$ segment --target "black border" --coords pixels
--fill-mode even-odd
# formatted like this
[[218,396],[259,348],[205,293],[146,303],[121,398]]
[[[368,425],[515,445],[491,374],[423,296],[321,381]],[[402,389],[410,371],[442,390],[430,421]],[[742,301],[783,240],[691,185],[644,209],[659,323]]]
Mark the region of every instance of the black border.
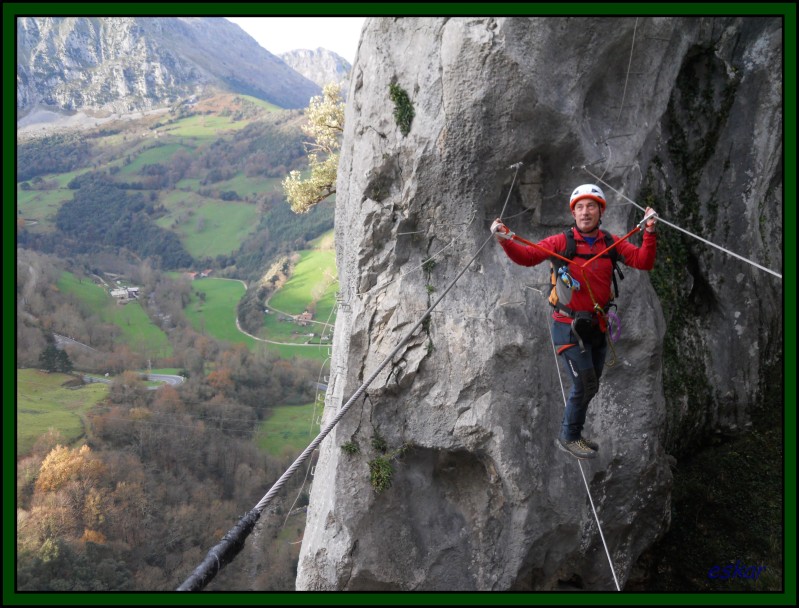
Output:
[[[796,413],[796,318],[791,314],[785,315],[785,407],[784,430],[785,448],[784,478],[785,486],[784,591],[780,593],[658,594],[610,592],[571,594],[505,592],[441,593],[262,592],[196,593],[139,592],[135,593],[16,593],[16,546],[9,540],[16,537],[15,446],[15,410],[8,405],[16,401],[15,338],[15,302],[16,252],[15,247],[16,191],[15,184],[16,134],[16,85],[16,17],[44,15],[263,16],[379,16],[560,15],[646,15],[687,16],[696,15],[783,16],[784,29],[784,170],[784,226],[796,227],[796,173],[791,167],[796,167],[796,7],[789,3],[537,3],[483,2],[450,4],[438,3],[207,3],[176,4],[166,3],[52,3],[12,2],[3,4],[3,196],[3,291],[9,295],[3,298],[3,404],[3,533],[3,605],[134,605],[164,603],[178,605],[241,605],[280,604],[303,605],[375,604],[508,605],[544,604],[581,605],[662,605],[679,604],[738,605],[796,605],[796,579],[788,573],[796,570]],[[796,244],[794,234],[784,234],[784,311],[796,311]]]

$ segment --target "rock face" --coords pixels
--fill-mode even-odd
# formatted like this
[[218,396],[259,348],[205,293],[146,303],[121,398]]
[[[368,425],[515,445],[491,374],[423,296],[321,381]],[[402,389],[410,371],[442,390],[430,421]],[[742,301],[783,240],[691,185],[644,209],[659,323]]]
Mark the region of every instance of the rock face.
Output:
[[343,94],[347,91],[351,66],[344,58],[333,52],[323,48],[318,48],[314,50],[302,49],[293,50],[280,55],[281,59],[294,70],[321,87],[332,82],[341,84]]
[[17,108],[22,113],[38,105],[69,110],[100,110],[124,113],[168,105],[188,96],[202,92],[209,87],[252,95],[286,108],[306,107],[310,97],[319,93],[318,87],[292,70],[282,61],[261,47],[238,26],[223,18],[102,17],[98,18],[64,17],[26,17],[17,20]]
[[[602,180],[610,203],[602,225],[616,234],[625,234],[642,216],[627,200],[659,207],[664,219],[695,216],[703,237],[781,271],[781,139],[780,24],[778,19],[622,18],[390,18],[368,20],[353,70],[337,189],[336,238],[341,294],[323,426],[395,347],[474,254],[480,252],[459,281],[320,446],[298,571],[298,590],[611,590],[616,588],[582,479],[588,483],[620,586],[624,586],[637,559],[669,526],[671,475],[666,456],[689,415],[664,397],[664,335],[675,311],[663,308],[647,273],[627,269],[618,302],[623,329],[615,366],[607,368],[589,411],[586,433],[602,443],[597,459],[581,464],[553,447],[563,413],[562,376],[553,354],[548,331],[550,309],[541,293],[549,269],[516,267],[488,237],[490,222],[501,213],[515,232],[534,241],[569,225],[568,195],[577,184]],[[744,422],[750,407],[763,400],[764,358],[778,356],[781,280],[698,243],[687,246],[694,267],[674,270],[675,301],[686,313],[711,296],[718,305],[695,313],[690,348],[701,351],[713,399],[702,405],[704,431]],[[407,91],[415,113],[406,137],[395,120],[388,90],[392,83]],[[369,479],[385,472],[391,463],[390,487],[378,493]],[[678,249],[668,227],[660,225],[659,244]],[[701,97],[709,107],[694,112]],[[512,163],[524,162],[516,178]]]

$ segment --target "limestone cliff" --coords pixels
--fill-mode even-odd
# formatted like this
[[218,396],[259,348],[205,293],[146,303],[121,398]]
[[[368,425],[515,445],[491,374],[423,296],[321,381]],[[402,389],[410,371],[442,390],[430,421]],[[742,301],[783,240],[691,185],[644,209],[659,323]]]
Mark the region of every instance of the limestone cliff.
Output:
[[[620,235],[642,217],[625,199],[657,207],[666,218],[781,273],[781,78],[781,31],[779,19],[633,18],[388,18],[367,20],[352,75],[337,190],[336,240],[341,296],[323,425],[389,353],[481,245],[509,195],[505,220],[518,234],[535,241],[569,225],[568,194],[577,184],[603,179],[610,202],[603,226]],[[513,265],[495,243],[489,243],[451,292],[320,446],[298,571],[297,589],[402,590],[615,589],[577,462],[553,447],[563,411],[560,376],[550,345],[547,306],[539,288],[549,279],[545,265],[530,269]],[[764,401],[763,387],[779,358],[781,280],[692,240],[680,241],[661,225],[660,292],[675,295],[662,303],[647,273],[627,269],[617,304],[623,325],[617,364],[606,369],[601,390],[590,406],[587,434],[601,441],[599,457],[583,466],[617,575],[623,587],[638,557],[669,525],[671,474],[667,457],[683,427],[699,433],[745,425],[751,408]],[[684,395],[684,403],[664,398],[664,335],[681,318],[675,349],[698,353],[706,393],[693,402],[690,384],[670,386],[668,395]],[[388,91],[393,83],[407,92],[415,114],[406,136],[397,125]],[[392,461],[391,486],[379,493],[370,484],[370,465],[380,457]],[[525,163],[512,189],[513,163]]]
[[320,47],[314,50],[306,49],[296,49],[280,55],[280,57],[286,64],[309,80],[322,87],[331,82],[341,84],[343,94],[346,94],[348,87],[348,77],[352,66],[344,58],[333,52]]

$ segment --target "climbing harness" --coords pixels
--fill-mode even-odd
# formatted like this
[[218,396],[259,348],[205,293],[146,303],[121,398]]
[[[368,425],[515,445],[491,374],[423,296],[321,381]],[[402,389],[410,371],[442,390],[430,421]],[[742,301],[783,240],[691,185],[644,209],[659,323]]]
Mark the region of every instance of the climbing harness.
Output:
[[[604,334],[606,323],[605,315],[608,307],[615,304],[610,303],[603,309],[597,305],[586,278],[586,286],[594,304],[595,313],[576,312],[568,307],[573,291],[580,291],[580,282],[569,273],[568,266],[561,259],[552,257],[550,261],[551,270],[550,274],[552,285],[548,300],[553,307],[562,314],[573,319],[572,324],[572,329],[580,347],[581,353],[585,351],[582,336],[590,331],[593,325],[599,325]],[[608,253],[601,252],[598,256],[609,258],[611,263],[611,274],[613,286],[613,291],[617,298],[619,293],[617,277],[621,280],[625,278],[618,264],[618,251],[614,246],[613,236],[608,232],[600,229]],[[574,258],[595,259],[595,256],[577,253],[577,248],[573,230],[572,227],[564,232],[566,240],[566,248],[559,254],[564,258],[574,260]],[[607,365],[612,366],[616,361],[615,349],[611,346],[613,355]],[[594,313],[598,322],[594,324]],[[582,273],[585,278],[585,270]]]
[[[612,267],[612,279],[615,297],[618,297],[619,291],[617,279],[623,280],[624,276],[618,264],[619,257],[617,249],[613,248],[613,236],[607,231],[600,229],[599,232],[602,235],[608,254],[600,257],[609,257]],[[563,232],[566,239],[566,248],[559,253],[564,257],[572,260],[576,257],[584,259],[589,259],[593,256],[586,254],[578,254],[573,229],[571,228]],[[551,277],[553,285],[555,285],[554,276],[555,270],[560,275],[565,267],[564,263],[559,259],[555,258],[550,260],[551,269],[552,269]],[[554,307],[564,311],[567,316],[571,316],[568,309],[559,305],[563,300],[558,293],[550,294],[550,302]],[[564,284],[569,285],[565,279]]]
[[[589,258],[581,263],[576,262],[565,255],[568,251],[557,253],[510,232],[509,238],[542,251],[548,255],[553,266],[553,274],[555,265],[562,261],[567,264],[575,264],[581,273],[584,284],[594,305],[592,312],[575,312],[560,304],[558,288],[561,284],[575,286],[581,284],[569,274],[557,271],[560,278],[554,280],[554,288],[550,293],[549,300],[552,305],[561,310],[565,310],[564,314],[572,318],[572,330],[583,353],[585,349],[580,330],[584,331],[587,325],[593,326],[593,317],[595,316],[600,330],[603,334],[607,331],[608,323],[607,310],[599,305],[595,297],[586,273],[586,268],[593,262],[602,257],[618,257],[617,248],[619,244],[642,230],[648,221],[658,217],[657,212],[651,211],[629,232],[614,242],[610,235],[605,236],[606,248]],[[617,358],[613,341],[609,340],[611,359],[605,365],[611,367],[617,363]],[[614,289],[618,289],[614,275]],[[559,293],[566,293],[562,287]],[[624,276],[619,271],[621,279]],[[557,296],[558,300],[552,302]]]

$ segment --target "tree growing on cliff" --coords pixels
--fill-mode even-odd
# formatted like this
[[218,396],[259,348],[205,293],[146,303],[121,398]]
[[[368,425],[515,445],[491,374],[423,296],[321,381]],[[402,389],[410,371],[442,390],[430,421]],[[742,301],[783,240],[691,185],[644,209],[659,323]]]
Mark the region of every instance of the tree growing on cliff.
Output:
[[314,140],[306,145],[311,176],[303,180],[299,171],[291,171],[283,183],[283,188],[292,210],[296,213],[306,213],[316,204],[335,193],[340,144],[340,137],[343,131],[344,121],[344,103],[341,99],[340,85],[331,82],[323,87],[323,95],[311,98],[307,111],[307,124],[302,127],[303,132]]

